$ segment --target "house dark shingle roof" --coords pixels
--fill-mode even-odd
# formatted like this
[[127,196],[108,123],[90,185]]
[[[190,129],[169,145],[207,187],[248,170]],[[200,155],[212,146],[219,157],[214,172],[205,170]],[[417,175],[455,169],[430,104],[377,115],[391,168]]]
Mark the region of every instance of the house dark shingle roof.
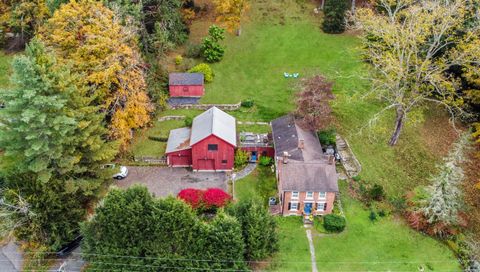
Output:
[[330,192],[338,192],[338,185],[337,178],[338,178],[334,164],[328,164],[328,162],[305,162],[289,161],[287,164],[279,163],[279,177],[281,184],[282,191],[307,191]]
[[203,85],[204,83],[204,75],[201,73],[170,73],[169,76],[169,85]]
[[[323,151],[317,136],[315,132],[306,130],[303,129],[296,124],[294,117],[290,115],[287,115],[276,119],[271,122],[272,130],[272,135],[274,143],[276,157],[283,157],[284,152],[288,152],[290,160],[303,161],[323,160]],[[303,143],[303,149],[298,148],[301,140]]]

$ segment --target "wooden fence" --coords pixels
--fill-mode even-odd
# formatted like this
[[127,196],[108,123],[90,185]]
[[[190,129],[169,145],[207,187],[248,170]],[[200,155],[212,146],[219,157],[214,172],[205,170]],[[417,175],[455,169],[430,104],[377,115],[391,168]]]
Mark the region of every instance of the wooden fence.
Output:
[[133,158],[135,162],[140,162],[145,163],[156,164],[167,165],[167,161],[166,157],[157,157],[141,156],[137,156]]

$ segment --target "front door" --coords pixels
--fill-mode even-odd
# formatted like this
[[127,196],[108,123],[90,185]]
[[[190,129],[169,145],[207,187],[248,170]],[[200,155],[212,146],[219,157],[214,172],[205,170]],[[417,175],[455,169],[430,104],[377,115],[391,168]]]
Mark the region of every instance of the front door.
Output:
[[305,203],[304,206],[304,212],[306,215],[310,215],[312,211],[313,205],[313,203]]
[[257,160],[257,152],[256,151],[252,151],[251,156],[251,160],[252,162],[256,162]]

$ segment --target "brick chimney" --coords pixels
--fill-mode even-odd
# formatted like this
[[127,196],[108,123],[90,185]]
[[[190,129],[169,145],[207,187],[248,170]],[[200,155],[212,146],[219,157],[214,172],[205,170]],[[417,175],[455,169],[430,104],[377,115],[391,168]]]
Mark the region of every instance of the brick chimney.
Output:
[[287,154],[289,153],[285,151],[284,153],[283,151],[283,163],[286,164],[288,163],[288,157],[291,155]]
[[298,148],[303,150],[304,148],[304,140],[303,139],[299,139],[298,144]]
[[328,163],[331,165],[333,165],[335,161],[335,157],[333,155],[329,155],[331,156],[328,156]]

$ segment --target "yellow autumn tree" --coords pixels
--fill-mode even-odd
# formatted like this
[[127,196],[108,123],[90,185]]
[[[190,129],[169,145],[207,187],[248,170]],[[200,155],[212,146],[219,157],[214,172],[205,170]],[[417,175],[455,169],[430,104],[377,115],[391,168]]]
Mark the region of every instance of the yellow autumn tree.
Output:
[[110,131],[110,138],[120,140],[123,149],[131,138],[131,130],[145,126],[149,121],[153,107],[146,92],[145,74],[138,48],[135,31],[121,25],[114,13],[99,2],[91,0],[72,1],[61,6],[39,31],[39,38],[47,45],[54,49],[59,61],[65,63],[71,63],[74,71],[83,74],[83,83],[90,87],[91,94],[95,96],[94,103],[107,113],[106,118]]
[[248,0],[213,0],[215,6],[215,10],[217,14],[217,20],[225,25],[229,31],[232,31],[240,28],[240,24],[242,16],[249,7]]

